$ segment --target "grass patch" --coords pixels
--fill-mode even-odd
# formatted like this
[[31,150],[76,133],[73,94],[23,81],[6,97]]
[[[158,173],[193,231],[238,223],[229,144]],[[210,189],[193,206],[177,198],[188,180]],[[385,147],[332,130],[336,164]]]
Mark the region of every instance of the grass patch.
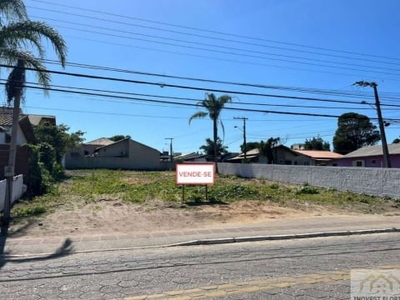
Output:
[[[175,172],[146,172],[103,170],[82,170],[69,172],[69,178],[58,184],[52,193],[16,204],[12,211],[12,216],[16,219],[37,216],[53,211],[58,206],[62,206],[71,211],[77,206],[98,202],[104,200],[121,200],[132,203],[145,203],[153,200],[178,203],[182,202],[182,187],[175,184]],[[366,213],[382,213],[400,208],[400,203],[398,201],[348,192],[339,192],[334,189],[328,189],[312,187],[307,184],[299,185],[289,185],[272,182],[262,179],[249,179],[232,176],[217,176],[216,183],[208,188],[208,198],[211,203],[228,203],[244,200],[267,201],[278,205],[297,208],[303,205],[319,205],[330,206],[351,211]],[[205,188],[201,186],[185,186],[185,199],[189,204],[205,202]],[[95,207],[94,212],[101,209]]]

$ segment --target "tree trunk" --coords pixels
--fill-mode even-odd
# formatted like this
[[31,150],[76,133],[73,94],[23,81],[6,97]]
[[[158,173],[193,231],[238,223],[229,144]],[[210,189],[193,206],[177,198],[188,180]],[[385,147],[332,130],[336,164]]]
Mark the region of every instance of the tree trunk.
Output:
[[6,225],[8,225],[10,221],[11,213],[11,208],[13,188],[13,180],[15,172],[14,170],[15,166],[17,145],[17,135],[19,124],[20,103],[22,90],[18,90],[14,98],[14,102],[12,122],[11,137],[9,149],[8,165],[6,177],[7,183],[6,195],[5,199],[4,212],[4,220]]
[[214,147],[214,156],[215,168],[217,175],[218,173],[218,165],[217,150],[217,146],[218,132],[217,120],[215,119],[213,119],[213,129]]

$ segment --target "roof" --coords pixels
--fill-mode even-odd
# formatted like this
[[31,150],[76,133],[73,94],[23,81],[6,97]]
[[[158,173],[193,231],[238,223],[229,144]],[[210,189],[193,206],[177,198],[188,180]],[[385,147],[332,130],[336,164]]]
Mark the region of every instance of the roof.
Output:
[[315,150],[293,150],[293,151],[309,157],[315,159],[337,159],[342,157],[343,155],[329,151]]
[[155,151],[159,153],[160,153],[159,151],[149,146],[131,139],[129,137],[115,142],[114,141],[110,141],[113,143],[96,148],[95,151],[96,152],[100,150],[108,147],[113,146],[120,143],[126,142],[126,141],[135,143],[142,146]]
[[200,154],[195,152],[191,152],[193,153],[184,154],[177,156],[174,157],[174,159],[183,160],[191,160],[195,159],[202,158],[206,157],[208,155]]
[[[33,143],[36,141],[33,130],[32,125],[29,120],[27,116],[27,115],[22,114],[22,110],[20,110],[19,123],[19,125],[28,143]],[[3,107],[0,107],[0,129],[8,133],[9,133],[10,130],[12,126],[13,120],[12,122],[13,116],[13,108],[9,107]]]
[[29,114],[28,116],[29,120],[33,126],[37,126],[43,122],[47,122],[51,124],[56,125],[56,118],[55,116],[47,115],[37,115]]
[[[254,158],[259,156],[259,149],[255,148],[255,149],[250,150],[246,152],[246,159],[249,159]],[[240,154],[232,158],[226,160],[228,161],[239,160],[243,160],[244,158],[244,153],[240,153]]]
[[[364,147],[352,152],[347,154],[342,157],[344,158],[357,158],[362,157],[379,156],[383,155],[382,145],[377,145],[373,146],[370,146]],[[389,144],[388,146],[389,154],[400,154],[400,144]]]
[[33,128],[31,123],[30,122],[29,118],[25,115],[26,116],[21,117],[19,121],[20,128],[21,128],[23,132],[28,143],[35,143],[36,141],[36,140]]
[[84,143],[87,145],[92,145],[105,146],[115,143],[115,141],[102,137],[102,138],[97,139],[90,142]]

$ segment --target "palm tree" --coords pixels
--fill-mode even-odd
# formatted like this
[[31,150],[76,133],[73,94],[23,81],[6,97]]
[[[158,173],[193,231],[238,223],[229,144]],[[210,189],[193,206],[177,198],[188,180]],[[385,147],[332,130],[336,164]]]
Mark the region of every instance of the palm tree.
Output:
[[222,122],[219,118],[222,110],[227,103],[231,102],[232,98],[228,95],[223,95],[217,98],[213,93],[207,93],[206,98],[198,103],[198,105],[204,107],[207,111],[200,111],[192,115],[189,119],[189,125],[193,119],[204,118],[208,115],[213,122],[213,133],[214,155],[214,160],[216,168],[216,172],[218,172],[217,164],[218,158],[217,160],[218,129],[218,122],[220,121],[223,130],[224,132],[224,127]]
[[[50,83],[50,75],[47,71],[45,66],[42,62],[45,56],[45,50],[42,44],[43,39],[49,41],[52,45],[57,55],[62,66],[65,67],[67,49],[65,41],[59,33],[52,27],[42,22],[33,21],[29,20],[24,3],[20,0],[0,0],[0,58],[2,65],[8,67],[12,66],[12,70],[7,80],[6,87],[7,101],[10,106],[13,101],[13,119],[8,164],[10,172],[7,174],[8,186],[8,196],[5,202],[4,217],[7,224],[10,216],[10,212],[12,189],[12,179],[14,175],[14,169],[16,154],[16,142],[20,108],[20,102],[23,95],[25,84],[25,76],[26,70],[30,70],[35,71],[39,82],[44,88],[46,94]],[[36,50],[37,56],[33,55],[29,50]]]
[[[214,150],[215,148],[214,146],[214,142],[209,138],[206,139],[206,144],[201,146],[200,148],[207,156],[207,160],[212,160],[210,159],[211,157],[213,161],[214,154]],[[217,155],[220,156],[225,154],[228,152],[227,149],[228,147],[223,145],[222,140],[219,138],[218,138],[216,147],[217,149]]]

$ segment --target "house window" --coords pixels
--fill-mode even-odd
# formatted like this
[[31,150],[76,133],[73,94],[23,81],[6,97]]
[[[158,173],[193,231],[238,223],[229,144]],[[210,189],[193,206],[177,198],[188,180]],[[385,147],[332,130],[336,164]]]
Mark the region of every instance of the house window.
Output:
[[353,161],[353,166],[360,167],[364,167],[364,161],[362,160],[356,160],[358,161]]
[[371,164],[374,165],[376,165],[376,160],[374,158],[372,161],[371,159]]

